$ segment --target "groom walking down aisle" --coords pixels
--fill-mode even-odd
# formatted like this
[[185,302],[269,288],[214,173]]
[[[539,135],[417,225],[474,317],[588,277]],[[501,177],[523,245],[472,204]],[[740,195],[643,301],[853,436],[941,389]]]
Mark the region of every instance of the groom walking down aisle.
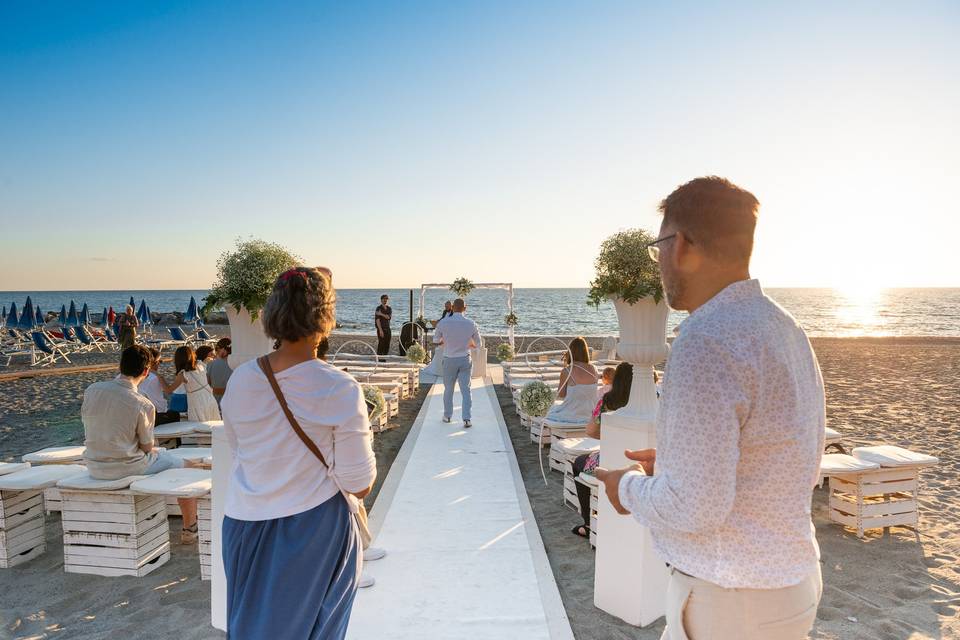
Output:
[[453,303],[453,314],[442,319],[436,326],[433,342],[444,346],[443,372],[444,388],[443,398],[444,406],[443,422],[450,423],[452,419],[454,385],[459,384],[462,397],[462,416],[465,428],[471,427],[471,412],[472,406],[471,387],[472,365],[470,349],[481,345],[481,340],[476,323],[463,315],[467,307],[463,299],[457,298]]
[[671,308],[690,311],[681,325],[667,360],[656,428],[657,450],[627,451],[627,457],[639,463],[624,469],[595,471],[615,509],[648,527],[658,552],[672,569],[666,596],[666,640],[732,639],[745,640],[799,640],[805,638],[814,621],[822,591],[819,550],[811,520],[811,491],[817,482],[825,432],[824,386],[817,361],[804,331],[788,313],[767,297],[749,271],[758,202],[753,195],[722,178],[706,176],[679,187],[659,205],[663,219],[658,239],[648,245],[651,258],[659,262],[664,291]]

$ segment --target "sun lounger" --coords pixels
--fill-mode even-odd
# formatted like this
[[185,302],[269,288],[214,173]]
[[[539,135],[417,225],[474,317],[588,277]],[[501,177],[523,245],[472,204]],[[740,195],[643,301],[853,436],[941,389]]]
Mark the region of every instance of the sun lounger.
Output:
[[49,465],[34,467],[30,466],[13,472],[0,475],[0,568],[8,568],[29,561],[45,552],[45,524],[43,491],[65,478],[81,473],[86,469],[78,465]]
[[130,575],[142,577],[166,563],[170,557],[170,538],[164,497],[160,495],[141,495],[129,489],[133,483],[149,476],[131,476],[117,480],[95,480],[86,473],[62,480],[58,485],[63,499],[62,525],[64,536],[64,572],[110,576]]
[[[34,346],[35,353],[32,365],[45,367],[55,364],[59,361],[71,362],[66,354],[60,346],[52,343],[45,333],[38,331],[32,331],[31,336]],[[39,351],[39,358],[37,353]]]

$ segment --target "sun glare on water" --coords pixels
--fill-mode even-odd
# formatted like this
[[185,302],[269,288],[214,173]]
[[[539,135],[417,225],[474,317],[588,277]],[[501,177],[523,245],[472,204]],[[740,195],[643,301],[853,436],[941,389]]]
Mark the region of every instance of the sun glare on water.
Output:
[[884,327],[886,320],[881,314],[881,309],[884,298],[884,288],[871,283],[861,281],[850,283],[834,288],[837,298],[835,305],[835,315],[838,333],[853,336],[859,336],[880,335],[884,334]]

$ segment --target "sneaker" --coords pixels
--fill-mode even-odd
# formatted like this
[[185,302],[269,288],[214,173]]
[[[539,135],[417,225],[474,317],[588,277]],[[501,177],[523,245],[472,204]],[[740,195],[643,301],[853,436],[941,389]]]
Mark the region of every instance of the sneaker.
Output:
[[358,584],[358,588],[367,588],[372,587],[375,583],[375,579],[371,576],[365,575],[367,574],[362,574],[359,580]]
[[373,547],[369,547],[363,551],[363,557],[364,561],[373,561],[378,560],[386,556],[386,550],[382,548]]
[[442,420],[443,420],[443,422],[447,424],[451,423],[451,418],[446,416],[444,416]]
[[464,420],[464,428],[468,428],[472,427],[472,424],[471,420]]
[[189,545],[196,544],[198,540],[198,527],[195,523],[191,528],[182,528],[180,535],[180,545]]

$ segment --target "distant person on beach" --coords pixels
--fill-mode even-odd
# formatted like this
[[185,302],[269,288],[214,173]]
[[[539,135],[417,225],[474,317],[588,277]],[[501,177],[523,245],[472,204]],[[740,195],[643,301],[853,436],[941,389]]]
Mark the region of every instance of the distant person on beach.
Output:
[[180,412],[168,410],[168,403],[165,397],[162,384],[158,373],[161,360],[160,351],[155,348],[148,348],[151,355],[150,371],[148,375],[140,384],[138,388],[140,394],[144,396],[154,405],[156,413],[155,425],[159,425],[180,422]]
[[789,314],[765,295],[758,281],[750,278],[749,267],[759,203],[753,195],[722,178],[706,176],[679,187],[659,205],[663,218],[658,238],[648,246],[651,257],[659,262],[666,300],[673,309],[689,311],[670,350],[665,369],[666,386],[657,414],[657,449],[625,452],[637,465],[613,471],[598,468],[596,472],[614,509],[648,527],[660,556],[672,567],[667,594],[665,640],[695,638],[799,640],[806,637],[815,619],[822,590],[819,550],[811,520],[811,489],[817,484],[825,434],[824,388],[817,360],[804,331]]
[[219,405],[225,392],[228,380],[233,372],[228,362],[228,358],[232,351],[232,343],[231,338],[225,337],[219,339],[215,345],[216,359],[210,362],[206,368],[206,375],[213,394]]
[[118,324],[118,336],[119,348],[122,351],[136,343],[137,333],[139,322],[134,312],[133,306],[127,305],[124,313],[117,318]]
[[444,407],[443,422],[448,423],[452,422],[454,385],[459,384],[462,397],[462,406],[461,411],[465,429],[472,426],[472,404],[471,387],[472,365],[470,350],[482,344],[477,326],[474,321],[463,316],[467,306],[461,297],[453,302],[453,314],[439,322],[434,333],[433,342],[443,345],[443,376],[444,388],[443,399]]
[[[602,397],[594,411],[590,422],[586,428],[586,435],[597,440],[601,439],[602,414],[620,409],[628,403],[632,381],[633,366],[629,363],[623,362],[615,368],[609,367],[603,371],[613,370],[612,381],[608,390]],[[571,533],[588,539],[590,534],[591,514],[590,500],[591,496],[590,487],[579,480],[581,472],[591,476],[599,463],[599,451],[579,456],[572,462],[572,470],[583,524],[574,527]]]
[[207,379],[206,374],[198,369],[194,350],[189,345],[178,347],[174,354],[174,361],[176,376],[172,383],[168,385],[161,377],[165,390],[169,393],[174,393],[179,390],[187,395],[187,412],[189,421],[216,421],[221,419],[220,410]]
[[[135,345],[124,350],[121,355],[120,374],[113,379],[91,384],[84,393],[81,412],[85,436],[85,462],[91,477],[97,479],[112,480],[134,475],[152,475],[168,469],[192,466],[162,449],[156,449],[154,439],[155,409],[152,402],[138,392],[138,386],[149,376],[153,355],[143,346]],[[195,498],[178,499],[183,518],[182,544],[191,544],[197,541],[197,507]]]
[[569,343],[568,350],[563,354],[565,368],[561,370],[557,395],[563,402],[552,407],[546,416],[549,420],[573,424],[582,424],[588,422],[597,404],[598,373],[590,361],[589,348],[584,337],[576,337]]
[[235,459],[231,480],[227,483],[222,531],[224,566],[227,584],[227,619],[232,639],[291,638],[337,640],[345,637],[363,560],[361,534],[355,520],[358,501],[368,494],[376,476],[376,463],[371,444],[372,438],[363,391],[356,379],[317,358],[318,347],[334,326],[335,296],[328,270],[299,267],[280,274],[262,311],[264,333],[280,343],[272,353],[235,369],[223,400],[225,436]]
[[380,297],[380,304],[375,311],[375,322],[378,339],[377,354],[382,356],[388,355],[392,337],[390,323],[392,319],[392,308],[388,305],[389,297],[385,294]]

